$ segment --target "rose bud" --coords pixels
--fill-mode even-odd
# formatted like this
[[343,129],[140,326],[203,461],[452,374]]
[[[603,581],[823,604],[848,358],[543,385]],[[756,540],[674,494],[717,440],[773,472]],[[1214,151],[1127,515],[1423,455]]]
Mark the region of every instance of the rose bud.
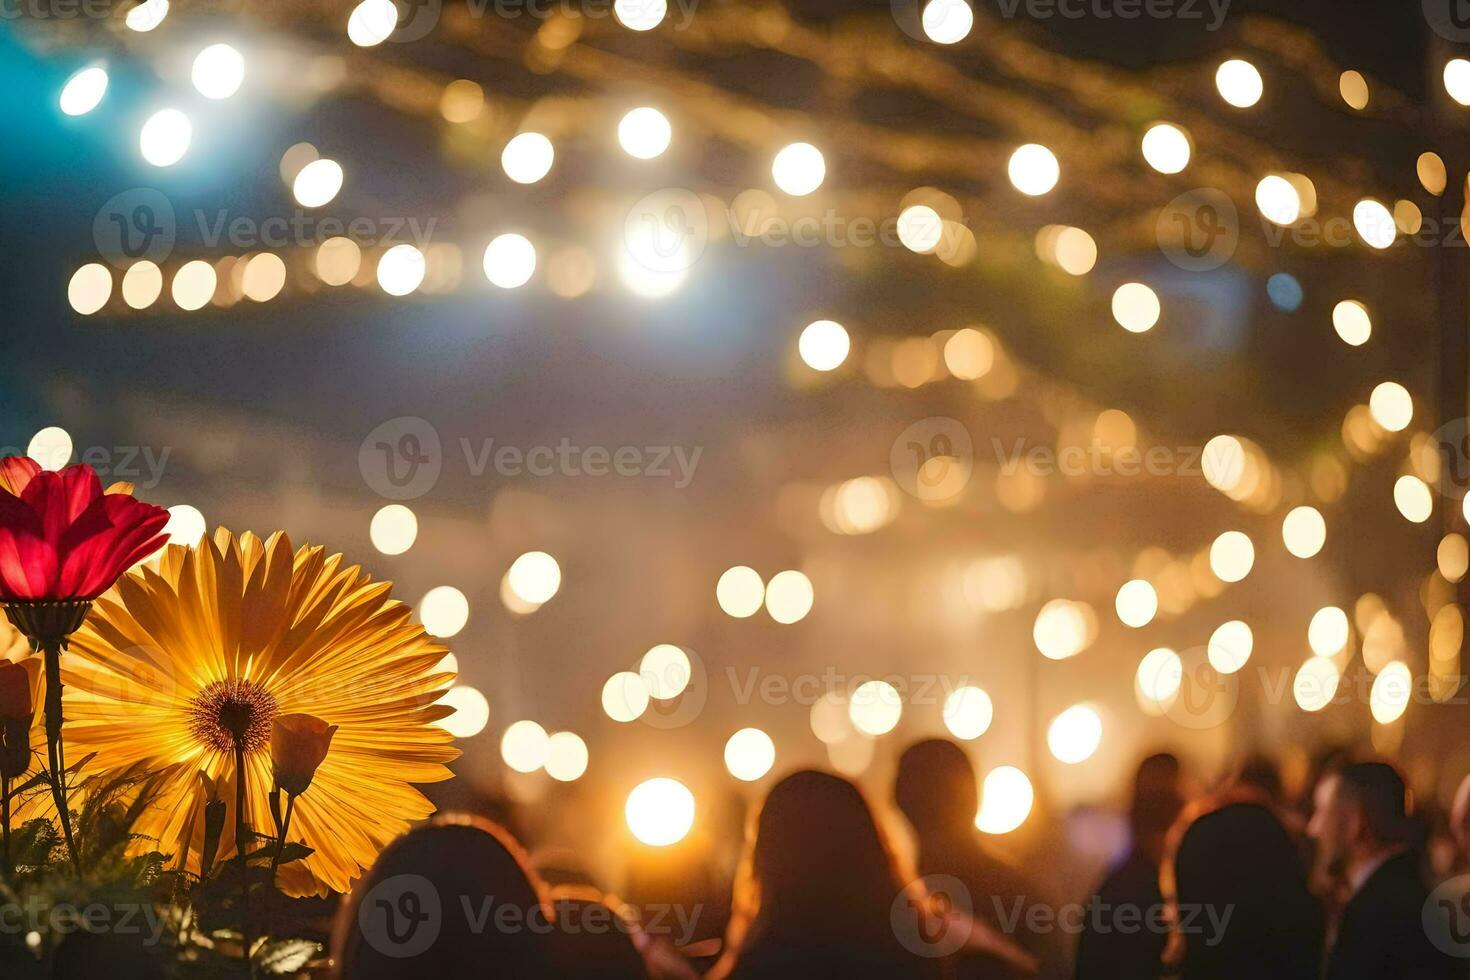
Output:
[[309,714],[294,713],[277,716],[273,721],[271,740],[271,752],[275,783],[292,796],[300,795],[308,788],[318,767],[326,757],[332,738],[338,727]]
[[0,719],[24,719],[27,725],[31,723],[34,713],[34,706],[32,696],[33,687],[36,677],[24,662],[12,662],[0,660]]

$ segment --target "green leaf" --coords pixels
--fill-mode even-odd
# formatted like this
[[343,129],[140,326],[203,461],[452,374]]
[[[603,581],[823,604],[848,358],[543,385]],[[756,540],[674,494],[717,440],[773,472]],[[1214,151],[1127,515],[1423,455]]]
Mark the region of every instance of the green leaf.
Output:
[[269,940],[261,946],[254,959],[259,970],[267,974],[280,975],[294,973],[304,968],[311,959],[322,952],[321,945],[313,941],[302,939]]

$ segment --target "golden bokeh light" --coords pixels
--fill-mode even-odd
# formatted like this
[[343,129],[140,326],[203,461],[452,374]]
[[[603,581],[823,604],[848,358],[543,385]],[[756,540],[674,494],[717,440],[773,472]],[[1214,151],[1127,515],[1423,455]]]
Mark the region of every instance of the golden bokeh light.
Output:
[[767,733],[758,728],[748,727],[735,732],[727,741],[724,748],[724,762],[729,773],[737,779],[748,782],[759,780],[769,772],[774,765],[776,752],[774,742]]
[[1443,71],[1443,80],[1446,91],[1454,101],[1463,106],[1470,106],[1470,62],[1462,58],[1455,58],[1447,62]]
[[239,90],[243,82],[245,73],[245,60],[239,51],[227,43],[216,43],[206,47],[196,56],[191,69],[191,81],[197,91],[206,98],[213,100],[221,100],[229,98]]
[[1301,217],[1303,208],[1301,198],[1295,186],[1287,178],[1280,175],[1272,174],[1261,179],[1256,188],[1255,199],[1258,209],[1263,216],[1277,225],[1286,226],[1295,222]]
[[1232,620],[1221,624],[1211,635],[1207,648],[1207,658],[1211,666],[1222,675],[1229,675],[1237,672],[1245,666],[1253,651],[1253,634],[1248,624],[1240,620]]
[[517,556],[507,572],[507,582],[510,589],[524,602],[538,606],[544,604],[557,594],[561,586],[562,576],[560,565],[553,556],[543,551],[530,551]]
[[1372,331],[1371,317],[1365,305],[1357,300],[1342,300],[1334,307],[1332,318],[1335,331],[1344,342],[1352,346],[1361,346],[1370,338]]
[[980,808],[975,821],[977,829],[989,835],[1003,835],[1011,832],[1023,825],[1030,814],[1034,803],[1034,791],[1030,780],[1022,770],[1012,766],[1000,766],[987,773],[982,783]]
[[1221,64],[1217,70],[1215,81],[1218,92],[1227,103],[1237,108],[1248,108],[1255,105],[1261,99],[1263,92],[1263,79],[1257,68],[1249,62],[1241,59],[1230,59]]
[[1356,70],[1347,70],[1341,73],[1339,80],[1339,92],[1345,103],[1351,108],[1361,111],[1368,106],[1371,96],[1369,86],[1364,76]]
[[469,738],[479,734],[487,726],[490,716],[490,705],[483,693],[471,686],[461,684],[450,688],[436,703],[452,707],[454,712],[437,723],[456,738]]
[[285,284],[287,271],[284,261],[277,255],[268,251],[251,256],[245,266],[242,282],[242,293],[248,298],[257,302],[266,302],[278,296]]
[[1154,586],[1147,581],[1140,579],[1134,579],[1123,584],[1118,591],[1115,600],[1115,609],[1120,620],[1126,625],[1133,628],[1140,628],[1152,622],[1159,609],[1159,598]]
[[1432,151],[1424,151],[1416,160],[1416,174],[1421,184],[1428,193],[1437,196],[1441,195],[1447,187],[1447,170],[1443,159],[1436,153]]
[[937,44],[948,45],[957,43],[969,35],[974,23],[974,12],[966,0],[927,0],[921,16],[921,26],[926,36]]
[[946,369],[955,377],[962,380],[975,380],[984,376],[993,368],[996,356],[995,342],[985,333],[972,327],[965,327],[954,332],[945,342],[942,353]]
[[1039,651],[1048,659],[1061,660],[1076,656],[1090,645],[1096,633],[1096,619],[1091,607],[1084,603],[1061,598],[1048,601],[1039,611],[1033,626],[1033,640]]
[[633,109],[626,113],[619,122],[617,130],[618,141],[623,150],[631,156],[644,160],[653,159],[663,154],[670,144],[672,137],[671,124],[665,115],[656,108],[644,106]]
[[1252,541],[1243,531],[1225,531],[1217,537],[1211,545],[1209,553],[1210,569],[1221,581],[1232,583],[1241,581],[1249,574],[1254,564],[1255,550]]
[[1393,496],[1396,507],[1404,518],[1414,523],[1425,523],[1433,514],[1433,497],[1430,489],[1424,481],[1415,476],[1406,474],[1398,478],[1394,485]]
[[696,814],[695,800],[692,792],[679,781],[666,777],[659,777],[642,782],[629,794],[625,806],[625,819],[632,834],[642,843],[654,847],[670,846],[682,840],[692,829]]
[[1313,616],[1308,625],[1308,644],[1314,655],[1320,657],[1334,657],[1345,649],[1350,639],[1350,621],[1345,611],[1339,607],[1329,606],[1319,609]]
[[73,74],[64,85],[59,97],[59,106],[63,113],[69,116],[84,115],[97,107],[105,96],[109,82],[108,72],[102,67],[93,65],[80,70]]
[[369,531],[372,544],[382,554],[394,556],[406,553],[415,543],[418,533],[418,519],[410,508],[401,504],[389,504],[378,510],[371,519]]
[[585,741],[575,733],[568,731],[560,731],[550,735],[547,740],[543,768],[551,778],[560,782],[574,782],[586,772],[589,762],[589,753]]
[[205,260],[191,260],[180,267],[175,273],[171,285],[171,296],[176,305],[187,311],[193,311],[201,308],[208,304],[214,295],[218,283],[214,268]]
[[1331,704],[1336,695],[1342,673],[1333,659],[1325,657],[1312,657],[1300,667],[1293,680],[1293,696],[1299,707],[1309,713],[1319,712]]
[[749,566],[733,566],[721,574],[716,586],[716,599],[722,611],[734,618],[749,618],[761,609],[765,596],[765,585],[759,573]]
[[798,340],[798,353],[804,363],[816,371],[827,372],[834,370],[845,362],[850,352],[850,338],[845,328],[835,321],[823,319],[808,324],[802,331]]
[[1173,649],[1161,647],[1149,651],[1140,661],[1135,673],[1135,691],[1141,703],[1162,707],[1170,705],[1177,696],[1181,687],[1183,678],[1183,662]]
[[640,674],[630,671],[614,673],[605,683],[601,693],[601,705],[605,714],[614,722],[627,723],[636,720],[646,711],[650,700],[648,685]]
[[292,183],[293,196],[301,206],[309,208],[321,207],[331,202],[341,190],[345,174],[340,164],[333,159],[319,158],[308,163],[300,169]]
[[994,717],[994,706],[991,698],[985,690],[976,686],[966,685],[957,688],[948,695],[943,704],[942,715],[945,726],[955,738],[968,741],[978,738],[989,729]]
[[794,197],[806,196],[819,188],[824,180],[826,173],[825,159],[819,149],[810,143],[796,142],[783,147],[774,157],[771,170],[773,179],[779,189]]
[[192,142],[193,128],[189,119],[181,110],[165,107],[149,117],[140,130],[139,147],[143,158],[150,164],[157,167],[167,167],[178,163],[187,152]]
[[809,723],[812,731],[819,741],[829,745],[841,742],[855,733],[850,718],[847,699],[837,691],[829,691],[813,703],[809,713]]
[[435,637],[448,638],[457,635],[467,624],[469,616],[469,603],[463,592],[452,586],[438,586],[426,592],[419,605],[419,618],[426,630]]
[[1390,210],[1381,202],[1372,198],[1364,198],[1355,205],[1352,217],[1354,227],[1364,242],[1374,249],[1384,250],[1393,245],[1398,233],[1397,224]]
[[1057,185],[1060,175],[1059,163],[1052,151],[1043,145],[1031,143],[1020,146],[1012,153],[1007,166],[1009,180],[1016,189],[1027,196],[1040,196],[1049,192]]
[[872,737],[884,735],[897,726],[902,714],[902,701],[897,689],[886,681],[874,679],[863,682],[854,690],[848,702],[848,715],[853,728],[865,735]]
[[1381,427],[1390,432],[1399,432],[1407,428],[1413,418],[1414,411],[1413,400],[1406,388],[1395,382],[1384,382],[1377,385],[1372,391],[1369,402],[1369,408],[1373,418]]
[[531,720],[518,720],[506,728],[500,743],[500,754],[505,765],[516,772],[530,773],[541,769],[545,763],[548,751],[549,735],[541,725]]
[[692,677],[692,666],[688,656],[680,647],[670,644],[658,644],[646,652],[639,664],[638,673],[647,689],[649,696],[656,700],[668,700],[678,697],[687,687]]
[[639,32],[648,31],[658,26],[667,14],[667,0],[614,0],[613,9],[614,15],[618,22],[628,29]]
[[376,272],[376,276],[379,286],[391,296],[404,296],[416,291],[423,281],[426,273],[426,258],[419,249],[407,242],[390,247],[379,259]]
[[28,442],[26,455],[40,464],[43,470],[58,471],[64,468],[70,463],[74,450],[73,438],[64,428],[57,426],[47,426],[37,431]]
[[1400,660],[1389,663],[1379,672],[1370,689],[1370,710],[1375,721],[1382,725],[1392,724],[1400,719],[1408,708],[1413,686],[1413,677],[1409,666]]
[[197,545],[207,532],[207,523],[205,517],[196,507],[186,504],[178,504],[168,508],[168,520],[163,530],[169,539],[169,543],[192,547]]
[[125,271],[121,284],[121,294],[126,304],[134,309],[144,309],[152,305],[161,295],[163,284],[163,277],[160,269],[154,262],[144,259],[133,264]]
[[896,229],[900,241],[907,249],[920,254],[926,254],[934,251],[941,241],[944,231],[944,221],[934,209],[926,205],[913,205],[903,209],[897,218]]
[[766,586],[765,603],[768,612],[775,621],[782,624],[793,624],[804,618],[810,611],[814,603],[814,588],[806,575],[796,570],[785,570],[774,575]]
[[1102,720],[1096,709],[1089,705],[1079,704],[1069,708],[1054,718],[1048,727],[1047,736],[1048,747],[1054,758],[1065,764],[1074,765],[1085,761],[1093,755],[1101,743],[1103,732]]
[[1130,282],[1119,286],[1112,296],[1111,304],[1113,317],[1120,326],[1132,333],[1143,333],[1153,328],[1157,323],[1161,314],[1160,300],[1154,290],[1142,283]]
[[534,273],[536,266],[536,251],[533,244],[525,236],[515,233],[506,233],[496,237],[489,243],[484,252],[482,266],[486,278],[494,285],[503,289],[514,289],[526,284]]
[[1448,582],[1457,583],[1470,571],[1470,544],[1464,535],[1452,532],[1442,538],[1437,548],[1437,566],[1440,573]]
[[1142,152],[1147,163],[1158,172],[1166,174],[1178,174],[1188,165],[1192,152],[1192,143],[1187,133],[1180,127],[1167,123],[1156,123],[1148,129],[1142,138]]
[[1302,505],[1292,509],[1283,520],[1282,533],[1284,543],[1288,551],[1294,556],[1305,559],[1313,557],[1321,551],[1326,542],[1326,524],[1321,512],[1314,507]]
[[452,123],[466,123],[477,119],[485,109],[484,92],[479,83],[469,79],[459,78],[448,83],[441,94],[439,106],[440,112],[445,120]]
[[519,184],[531,184],[539,181],[549,173],[554,161],[555,153],[553,145],[545,135],[535,132],[522,132],[513,137],[504,147],[501,157],[502,168],[509,178]]
[[327,285],[336,286],[344,285],[352,281],[359,273],[362,255],[360,247],[350,238],[338,236],[327,239],[318,246],[314,260],[315,270],[319,279]]

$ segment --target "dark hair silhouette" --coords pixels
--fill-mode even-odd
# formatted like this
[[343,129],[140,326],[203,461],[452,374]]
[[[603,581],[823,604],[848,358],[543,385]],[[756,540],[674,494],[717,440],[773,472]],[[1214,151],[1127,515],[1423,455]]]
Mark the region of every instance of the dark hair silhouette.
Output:
[[555,974],[545,945],[550,917],[540,885],[518,843],[501,828],[484,819],[463,815],[443,815],[393,841],[357,884],[339,912],[332,943],[336,974],[342,980],[370,980],[474,975],[519,980],[540,980]]
[[950,832],[955,828],[971,829],[979,806],[979,787],[971,762],[961,747],[947,739],[926,739],[911,746],[900,755],[894,792],[896,805],[921,837]]
[[1178,817],[1184,804],[1179,784],[1181,769],[1179,759],[1170,753],[1158,753],[1143,759],[1136,772],[1129,814],[1130,828],[1135,844],[1165,835]]
[[1361,807],[1366,831],[1376,841],[1383,844],[1408,843],[1412,839],[1409,797],[1405,782],[1393,766],[1380,762],[1365,762],[1346,765],[1338,774],[1338,791],[1345,799]]
[[[1203,814],[1184,821],[1164,880],[1172,879],[1184,949],[1181,973],[1182,980],[1309,980],[1318,974],[1323,932],[1321,909],[1308,889],[1307,878],[1295,845],[1278,818],[1264,804],[1227,799],[1217,808],[1203,807]],[[1212,934],[1211,912],[1218,923],[1228,912],[1229,920],[1219,934]]]
[[734,917],[729,930],[726,951],[710,977],[758,977],[764,980],[834,976],[891,979],[938,976],[938,964],[909,952],[897,941],[892,924],[892,905],[907,889],[907,880],[862,794],[854,784],[838,776],[809,770],[787,776],[772,788],[759,811],[736,888]]
[[602,980],[646,980],[648,973],[645,963],[634,942],[635,922],[621,915],[616,900],[609,900],[589,886],[553,888],[550,899],[559,926],[551,935],[550,949],[559,978],[598,978]]

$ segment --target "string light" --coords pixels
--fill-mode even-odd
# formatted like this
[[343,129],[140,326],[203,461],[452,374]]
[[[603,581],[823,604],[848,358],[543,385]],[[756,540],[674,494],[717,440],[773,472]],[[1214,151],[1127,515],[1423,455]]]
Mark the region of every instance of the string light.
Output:
[[1123,284],[1114,293],[1112,299],[1112,311],[1115,321],[1126,330],[1133,333],[1147,332],[1157,324],[1161,314],[1161,306],[1157,294],[1145,284],[1133,282]]
[[1229,104],[1238,108],[1248,108],[1254,106],[1263,95],[1263,80],[1258,70],[1249,62],[1239,59],[1230,59],[1221,64],[1216,73],[1216,86],[1222,98]]
[[283,260],[273,253],[260,253],[251,257],[246,264],[242,281],[242,290],[245,296],[257,302],[267,302],[279,294],[285,283],[286,277],[286,268]]
[[645,160],[656,158],[665,152],[671,142],[672,132],[669,120],[657,109],[650,107],[638,107],[626,113],[619,122],[617,133],[620,145],[630,156]]
[[1016,149],[1009,158],[1007,172],[1011,183],[1019,191],[1028,196],[1041,196],[1052,190],[1059,181],[1060,173],[1059,163],[1051,150],[1041,144],[1025,144]]
[[126,304],[134,309],[144,309],[151,305],[161,294],[163,283],[162,272],[156,264],[148,260],[142,260],[130,266],[124,274],[121,285],[121,293]]
[[201,95],[213,100],[221,100],[229,98],[239,90],[243,82],[245,71],[244,58],[238,50],[226,43],[216,43],[205,48],[197,55],[192,65],[191,80],[195,88]]
[[921,24],[926,36],[936,43],[944,45],[955,44],[967,37],[973,28],[974,18],[973,10],[965,0],[929,0],[921,14]]
[[153,166],[166,167],[176,164],[188,151],[192,138],[192,126],[187,116],[177,109],[167,108],[155,112],[144,124],[140,132],[139,141],[140,151],[144,159]]
[[850,350],[850,338],[845,328],[833,320],[819,320],[806,325],[798,339],[798,352],[803,362],[813,369],[822,372],[829,372],[841,366],[846,360]]
[[73,74],[64,85],[59,97],[59,106],[62,112],[69,116],[79,116],[88,113],[98,106],[106,94],[109,83],[109,77],[106,70],[99,66],[90,66]]
[[483,272],[493,285],[505,289],[513,289],[525,285],[534,273],[537,259],[535,247],[526,237],[515,233],[508,233],[497,236],[488,244],[483,257]]
[[772,177],[778,188],[787,194],[795,197],[806,196],[821,186],[826,174],[825,160],[821,152],[810,143],[798,142],[787,145],[777,153],[772,162]]
[[1147,163],[1158,172],[1166,174],[1178,174],[1188,165],[1192,151],[1191,141],[1183,129],[1173,124],[1159,123],[1149,127],[1142,140],[1142,152]]

